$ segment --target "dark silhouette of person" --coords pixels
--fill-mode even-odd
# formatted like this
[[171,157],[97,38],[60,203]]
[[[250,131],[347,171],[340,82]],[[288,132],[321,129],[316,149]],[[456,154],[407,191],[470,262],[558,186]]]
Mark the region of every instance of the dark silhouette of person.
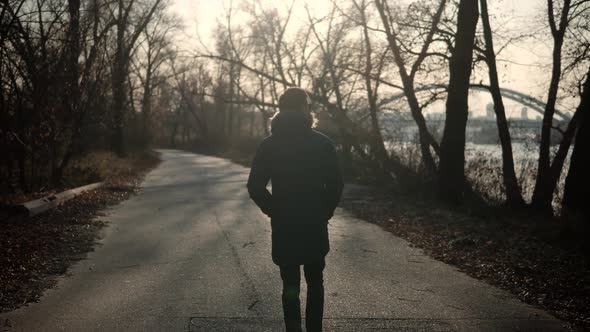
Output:
[[[300,286],[300,267],[302,264],[307,285],[307,301],[305,323],[307,332],[321,331],[324,302],[323,272],[325,265],[325,257],[330,249],[328,235],[328,221],[332,216],[342,194],[343,182],[334,144],[327,136],[313,129],[314,118],[311,112],[311,100],[305,91],[299,88],[289,88],[279,97],[279,111],[271,120],[271,135],[260,144],[253,160],[247,186],[251,198],[271,220],[272,236],[272,261],[280,267],[280,274],[283,282],[282,301],[286,331],[301,331]],[[272,185],[272,193],[266,189],[270,180]]]

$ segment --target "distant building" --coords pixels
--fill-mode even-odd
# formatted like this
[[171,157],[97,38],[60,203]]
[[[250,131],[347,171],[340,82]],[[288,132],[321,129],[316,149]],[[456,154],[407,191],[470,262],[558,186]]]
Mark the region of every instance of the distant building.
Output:
[[528,108],[526,107],[522,107],[521,112],[521,119],[526,120],[528,120]]
[[494,106],[493,103],[488,103],[486,106],[486,118],[491,119],[495,118]]

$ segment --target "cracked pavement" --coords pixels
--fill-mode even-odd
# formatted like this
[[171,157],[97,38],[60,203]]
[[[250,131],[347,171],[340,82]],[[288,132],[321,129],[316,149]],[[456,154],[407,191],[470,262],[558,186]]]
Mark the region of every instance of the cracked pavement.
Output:
[[[0,316],[4,329],[16,331],[280,331],[282,327],[279,269],[270,260],[270,222],[249,199],[245,186],[249,169],[222,159],[173,150],[161,150],[163,162],[146,177],[140,194],[105,212],[109,222],[94,252],[70,268],[68,275],[60,277],[56,287],[46,292],[39,302]],[[566,325],[545,312],[520,302],[507,292],[472,278],[443,263],[431,259],[405,241],[373,225],[356,219],[339,209],[329,225],[331,248],[325,272],[325,331],[332,331],[540,331],[561,331]],[[301,294],[305,294],[304,281]]]

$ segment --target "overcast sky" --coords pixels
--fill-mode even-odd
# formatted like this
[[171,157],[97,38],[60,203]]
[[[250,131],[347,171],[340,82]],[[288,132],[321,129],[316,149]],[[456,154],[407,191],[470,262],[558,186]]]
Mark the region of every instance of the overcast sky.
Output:
[[[492,27],[501,31],[517,31],[523,33],[534,33],[536,39],[515,43],[500,54],[498,66],[502,87],[511,88],[532,95],[543,100],[545,99],[550,70],[551,38],[545,22],[546,0],[488,0]],[[217,19],[224,20],[224,9],[229,5],[229,0],[173,0],[172,10],[183,20],[185,27],[185,40],[182,45],[189,50],[198,48],[197,32],[208,42],[211,29],[215,26]],[[297,0],[294,15],[302,20],[305,15],[303,7],[306,3],[319,14],[331,6],[331,0]],[[489,100],[487,96],[476,93],[472,97],[471,108],[482,112]],[[280,9],[285,8],[287,1],[275,0],[264,0],[270,6],[275,6]],[[507,102],[507,110],[517,110],[520,106]],[[234,6],[238,5],[241,0],[233,0]],[[297,18],[292,24],[297,24]]]

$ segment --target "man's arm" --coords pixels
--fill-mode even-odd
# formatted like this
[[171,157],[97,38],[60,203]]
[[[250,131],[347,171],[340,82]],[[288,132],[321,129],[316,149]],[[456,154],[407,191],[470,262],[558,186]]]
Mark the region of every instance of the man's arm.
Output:
[[326,197],[329,211],[328,218],[332,217],[336,208],[340,201],[343,189],[343,181],[341,169],[338,161],[338,157],[334,146],[330,144],[329,152],[327,156],[328,160],[328,167],[326,175]]
[[263,145],[258,148],[252,163],[247,185],[248,191],[251,198],[266,215],[271,216],[272,208],[272,196],[266,187],[270,179],[270,164],[268,160],[268,156]]

